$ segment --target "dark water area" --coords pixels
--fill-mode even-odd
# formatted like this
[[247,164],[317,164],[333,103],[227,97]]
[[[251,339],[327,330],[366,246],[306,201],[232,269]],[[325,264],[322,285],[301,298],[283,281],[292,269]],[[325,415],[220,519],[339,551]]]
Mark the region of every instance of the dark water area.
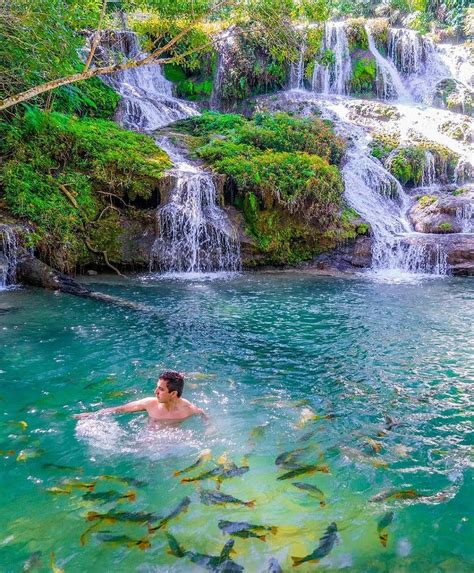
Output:
[[[169,555],[169,532],[187,552],[218,555],[229,537],[218,528],[219,519],[277,527],[263,539],[235,537],[233,560],[249,571],[266,571],[269,558],[276,558],[284,571],[293,570],[291,557],[311,554],[331,522],[337,524],[337,540],[318,564],[304,562],[297,571],[472,571],[474,565],[472,513],[472,382],[474,378],[474,282],[449,278],[392,284],[360,278],[351,280],[294,273],[267,273],[212,280],[190,280],[139,278],[123,281],[114,278],[88,279],[93,288],[153,307],[155,313],[136,312],[50,292],[23,289],[0,291],[0,474],[4,507],[0,515],[0,571],[20,571],[33,554],[41,563],[38,570],[50,570],[51,552],[64,571],[203,571],[190,557]],[[75,420],[72,414],[152,395],[157,374],[168,368],[186,373],[185,396],[210,413],[211,424],[193,418],[178,427],[152,427],[142,414]],[[201,489],[216,490],[216,480],[181,483],[182,477],[234,464],[249,471],[222,481],[219,491],[245,501],[255,501],[254,507],[202,504]],[[147,523],[92,520],[90,512],[149,512],[161,517],[168,515],[186,495],[192,500],[187,511],[170,520],[168,526],[149,535]],[[290,470],[274,464],[281,453],[305,448],[295,464],[311,466],[312,470],[290,479],[277,479]],[[96,493],[113,491],[131,497],[103,502],[87,496],[89,483]],[[190,465],[206,449],[206,461],[192,473],[177,476],[173,473]],[[297,481],[318,487],[319,498],[293,485]],[[382,530],[378,524],[391,511],[394,517]],[[103,477],[128,477],[145,483],[137,484]],[[145,539],[151,546],[143,550],[132,542]]]

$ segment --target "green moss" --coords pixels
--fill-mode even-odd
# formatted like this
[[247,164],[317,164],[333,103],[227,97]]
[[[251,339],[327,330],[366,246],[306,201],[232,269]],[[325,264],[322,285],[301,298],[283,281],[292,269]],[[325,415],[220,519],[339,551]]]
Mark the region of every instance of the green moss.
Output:
[[453,193],[454,196],[459,196],[463,194],[468,193],[470,190],[467,188],[458,188],[460,189],[456,189]]
[[439,231],[443,233],[448,233],[452,232],[453,228],[451,223],[441,223],[438,227]]
[[373,57],[359,56],[353,60],[352,65],[351,92],[358,95],[376,95],[376,71],[377,73],[376,63]]
[[228,176],[237,192],[234,205],[242,211],[249,234],[253,237],[260,253],[264,254],[266,264],[281,264],[308,259],[330,243],[333,247],[338,237],[356,234],[354,225],[345,227],[341,218],[343,184],[337,165],[344,151],[344,144],[334,133],[330,124],[317,118],[298,118],[285,114],[256,114],[251,121],[235,114],[207,114],[178,123],[178,128],[196,138],[200,143],[194,148],[197,156],[209,163],[217,171]]
[[411,185],[413,186],[421,183],[422,179],[425,162],[425,154],[423,149],[417,146],[407,146],[399,149],[392,154],[387,166],[390,172],[404,185]]
[[[0,182],[7,207],[15,215],[29,221],[35,228],[34,239],[42,257],[60,270],[70,271],[87,256],[85,236],[94,237],[94,231],[107,224],[113,213],[110,201],[110,193],[126,202],[139,197],[149,197],[162,173],[171,165],[167,155],[157,148],[152,138],[121,129],[114,123],[103,120],[82,119],[53,112],[45,113],[31,107],[23,117],[16,117],[11,124],[0,124],[1,152],[6,157]],[[103,245],[93,243],[93,248],[104,250]]]
[[416,199],[418,203],[421,208],[426,208],[433,204],[437,202],[438,199],[437,196],[431,195],[424,195]]
[[52,110],[62,113],[78,115],[82,117],[86,116],[94,118],[107,119],[111,119],[120,100],[120,96],[113,90],[97,78],[92,78],[87,81],[60,87],[54,93],[52,103]]
[[357,50],[368,50],[368,40],[367,33],[365,29],[365,19],[361,18],[355,19],[350,19],[346,21],[346,31],[348,39],[349,47],[349,52],[351,53]]

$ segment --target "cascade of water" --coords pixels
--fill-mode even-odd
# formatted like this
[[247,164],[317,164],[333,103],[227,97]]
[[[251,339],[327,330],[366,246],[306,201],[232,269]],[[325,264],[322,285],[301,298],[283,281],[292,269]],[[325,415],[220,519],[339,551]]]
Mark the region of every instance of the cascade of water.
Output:
[[150,270],[157,270],[169,272],[183,272],[236,271],[240,270],[240,253],[238,240],[225,212],[216,204],[217,192],[211,174],[188,162],[168,138],[163,137],[158,140],[160,147],[166,150],[176,165],[170,174],[175,177],[176,182],[166,203],[157,210],[157,221],[159,232],[152,249],[150,264]]
[[425,153],[425,160],[423,168],[422,181],[422,187],[429,187],[435,183],[436,176],[435,165],[435,159],[433,155],[430,151],[426,150]]
[[291,62],[290,71],[290,76],[289,89],[304,89],[304,57],[306,49],[305,41],[303,40],[300,45],[299,50],[299,56],[297,62]]
[[466,202],[461,206],[457,208],[456,213],[456,219],[459,224],[461,228],[461,232],[466,233],[474,233],[474,206],[472,202]]
[[397,69],[405,75],[418,74],[421,70],[423,62],[423,44],[421,36],[416,31],[402,28],[391,28],[389,34],[389,54]]
[[221,104],[222,92],[225,78],[231,68],[232,55],[233,49],[235,46],[234,28],[232,26],[218,37],[217,44],[217,66],[210,102],[210,108],[213,110],[218,110]]
[[377,96],[385,100],[392,99],[399,99],[410,102],[411,98],[400,77],[394,64],[382,56],[377,48],[372,33],[366,24],[365,29],[367,33],[369,49],[372,54],[375,58],[377,65]]
[[[175,182],[167,202],[157,210],[158,236],[152,249],[150,263],[152,269],[182,272],[237,271],[240,267],[240,254],[238,241],[225,212],[216,205],[217,193],[210,174],[184,159],[177,147],[165,138],[160,138],[156,143],[168,153],[174,165],[170,173]],[[125,127],[141,131],[152,131],[180,119],[198,115],[196,109],[187,103],[172,96],[171,83],[165,79],[158,64],[128,70],[103,79],[123,97],[119,121]],[[141,55],[136,35],[126,31],[117,31],[106,35],[101,43],[98,57],[117,60],[122,54],[129,58]]]
[[[348,94],[352,72],[348,41],[344,22],[326,22],[325,29],[325,34],[321,53],[317,56],[314,69],[312,81],[312,89],[314,91],[326,94]],[[322,65],[318,61],[328,50],[334,60],[330,63]]]
[[[165,79],[160,66],[156,64],[150,64],[104,76],[100,78],[122,96],[117,117],[120,124],[125,128],[145,132],[153,131],[175,121],[198,113],[192,105],[172,96],[172,83]],[[101,40],[94,57],[94,65],[119,63],[132,59],[139,60],[144,58],[147,54],[141,52],[136,34],[126,30],[104,31]]]
[[379,161],[370,155],[368,137],[362,129],[347,121],[348,112],[341,101],[327,100],[324,104],[325,115],[335,123],[336,131],[350,142],[342,170],[345,186],[345,197],[348,202],[370,225],[373,238],[372,259],[372,268],[376,271],[398,271],[414,273],[447,274],[447,255],[441,246],[425,239],[423,235],[413,232],[406,215],[412,202],[399,183],[382,165]]
[[15,283],[17,262],[19,250],[18,237],[12,227],[4,224],[0,224],[0,235],[1,239],[0,244],[0,289],[3,289],[8,286]]

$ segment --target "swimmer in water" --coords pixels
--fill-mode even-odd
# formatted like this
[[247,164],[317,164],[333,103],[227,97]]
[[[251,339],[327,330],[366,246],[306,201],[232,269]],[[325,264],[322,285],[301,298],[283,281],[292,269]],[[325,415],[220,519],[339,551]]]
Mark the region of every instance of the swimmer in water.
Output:
[[156,421],[181,421],[195,415],[200,415],[205,419],[209,419],[204,411],[185,399],[181,397],[184,385],[184,378],[182,374],[174,371],[166,371],[160,374],[155,391],[155,397],[149,397],[128,403],[121,406],[106,408],[97,411],[78,414],[74,415],[76,419],[81,419],[99,415],[115,413],[129,413],[142,411],[146,410],[151,420]]

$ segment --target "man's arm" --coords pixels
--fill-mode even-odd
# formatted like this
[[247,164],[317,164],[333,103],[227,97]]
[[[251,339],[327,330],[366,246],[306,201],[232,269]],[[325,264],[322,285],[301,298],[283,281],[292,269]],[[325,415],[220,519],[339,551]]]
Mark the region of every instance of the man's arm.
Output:
[[146,410],[150,402],[154,398],[147,398],[135,401],[120,406],[108,408],[104,408],[94,412],[89,412],[73,415],[77,419],[81,419],[95,416],[108,414],[115,413],[130,413],[139,411]]

